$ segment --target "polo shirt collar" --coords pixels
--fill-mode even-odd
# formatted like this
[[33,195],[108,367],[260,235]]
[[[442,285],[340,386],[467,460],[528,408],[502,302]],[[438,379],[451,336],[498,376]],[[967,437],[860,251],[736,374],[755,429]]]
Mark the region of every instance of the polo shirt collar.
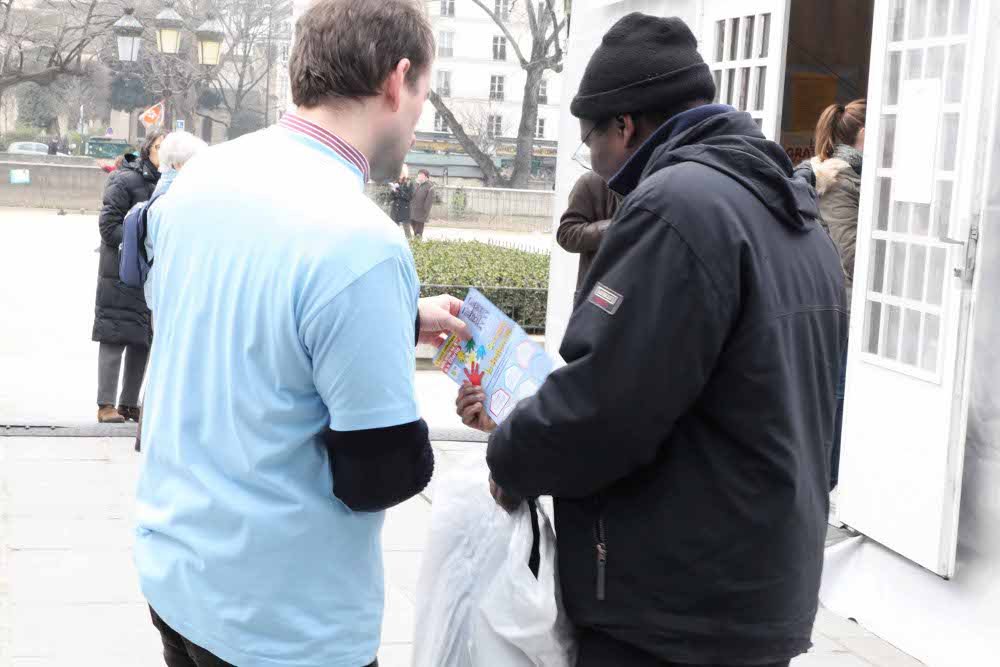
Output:
[[331,132],[314,123],[304,119],[292,113],[285,113],[278,123],[286,129],[294,133],[302,134],[322,144],[334,152],[358,172],[362,179],[363,183],[367,183],[370,176],[370,166],[366,157],[358,150],[349,143]]

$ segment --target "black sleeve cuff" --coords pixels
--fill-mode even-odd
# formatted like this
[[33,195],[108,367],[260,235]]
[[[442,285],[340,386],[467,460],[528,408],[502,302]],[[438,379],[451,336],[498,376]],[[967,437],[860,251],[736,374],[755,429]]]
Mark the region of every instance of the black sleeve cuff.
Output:
[[322,437],[328,451],[333,480],[333,492],[351,511],[374,512],[383,510],[401,503],[420,493],[429,484],[434,468],[434,457],[427,426],[423,419],[399,426],[350,432],[327,430]]
[[419,344],[420,328],[420,316],[418,311],[415,322],[415,345]]

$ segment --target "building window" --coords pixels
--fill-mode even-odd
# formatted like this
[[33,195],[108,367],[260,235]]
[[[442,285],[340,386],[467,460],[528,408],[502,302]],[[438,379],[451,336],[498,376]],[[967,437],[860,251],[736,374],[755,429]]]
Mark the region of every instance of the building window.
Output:
[[538,104],[548,104],[548,94],[547,87],[548,89],[547,80],[543,79],[539,83],[538,100]]
[[440,0],[440,12],[441,16],[454,17],[455,13],[455,0]]
[[435,111],[434,124],[434,131],[441,133],[447,133],[451,131],[448,125],[447,121],[441,113]]
[[539,117],[537,120],[535,139],[545,139],[545,122],[546,122],[544,118]]
[[493,138],[502,136],[503,130],[502,115],[492,114],[487,117],[487,136]]
[[290,52],[290,44],[286,42],[280,45],[279,50],[279,61],[283,64],[287,64],[289,60]]
[[438,49],[438,57],[453,57],[454,53],[454,32],[439,32]]
[[493,60],[498,61],[507,61],[507,42],[505,37],[501,36],[493,36]]
[[505,77],[500,75],[492,75],[490,83],[490,100],[495,101],[503,101],[504,97]]
[[449,71],[441,70],[437,72],[437,92],[439,96],[446,98],[451,96],[451,72]]
[[495,0],[495,14],[503,19],[508,19],[510,15],[510,0]]

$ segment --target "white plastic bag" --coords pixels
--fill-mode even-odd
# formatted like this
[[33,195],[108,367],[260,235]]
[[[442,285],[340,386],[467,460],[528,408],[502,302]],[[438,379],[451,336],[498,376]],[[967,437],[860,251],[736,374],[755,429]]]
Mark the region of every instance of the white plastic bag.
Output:
[[[562,608],[555,553],[556,543],[554,530],[541,504],[537,504],[534,519],[527,503],[523,503],[512,516],[514,528],[501,569],[494,577],[479,605],[479,612],[497,636],[518,649],[531,661],[523,664],[538,667],[572,667],[575,663],[575,646],[572,627]],[[528,566],[535,538],[533,524],[537,520],[538,531],[538,563],[537,578]],[[515,663],[488,661],[479,664],[504,665]]]
[[559,602],[559,590],[555,562],[555,537],[550,520],[541,508],[537,511],[539,532],[539,568],[537,580],[527,565],[534,541],[531,513],[525,504],[511,516],[496,506],[489,493],[487,468],[481,454],[471,457],[435,485],[429,538],[418,581],[413,667],[572,667],[575,657],[572,629]]

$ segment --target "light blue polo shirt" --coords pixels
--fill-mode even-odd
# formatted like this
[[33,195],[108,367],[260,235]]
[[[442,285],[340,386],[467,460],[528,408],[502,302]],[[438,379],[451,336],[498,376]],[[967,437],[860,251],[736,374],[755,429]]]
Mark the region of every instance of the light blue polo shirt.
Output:
[[149,232],[154,247],[156,277],[151,292],[155,329],[144,410],[142,439],[145,458],[138,489],[136,563],[145,597],[166,623],[189,640],[238,667],[362,667],[376,658],[383,612],[382,513],[353,513],[334,496],[328,455],[317,437],[327,426],[343,431],[388,427],[418,420],[414,388],[414,326],[419,288],[412,257],[399,229],[364,195],[361,171],[334,149],[311,137],[277,126],[207,150],[189,162],[151,213]]

